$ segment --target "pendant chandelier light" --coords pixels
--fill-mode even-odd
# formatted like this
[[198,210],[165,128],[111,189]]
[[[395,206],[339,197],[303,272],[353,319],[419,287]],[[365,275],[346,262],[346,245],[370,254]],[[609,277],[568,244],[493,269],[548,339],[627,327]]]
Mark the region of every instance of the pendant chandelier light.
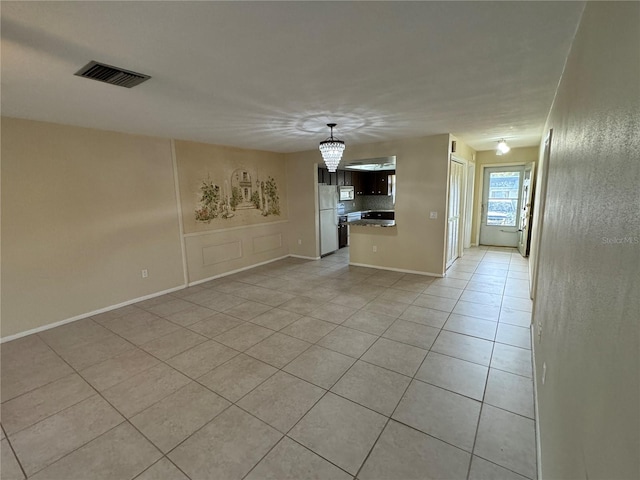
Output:
[[509,152],[510,148],[504,139],[502,139],[498,144],[496,150],[496,155],[500,156]]
[[334,139],[333,134],[333,129],[338,124],[330,123],[326,125],[331,128],[331,133],[330,137],[319,144],[319,149],[323,157],[326,166],[329,172],[335,172],[340,162],[345,146],[344,140]]

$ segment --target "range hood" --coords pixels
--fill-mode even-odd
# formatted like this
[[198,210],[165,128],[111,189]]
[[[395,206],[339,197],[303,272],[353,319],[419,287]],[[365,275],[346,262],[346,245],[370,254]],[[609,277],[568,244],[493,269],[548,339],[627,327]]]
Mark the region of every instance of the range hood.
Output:
[[396,156],[389,156],[387,157],[381,157],[358,160],[349,162],[344,165],[344,170],[378,171],[391,170],[395,170],[396,166]]

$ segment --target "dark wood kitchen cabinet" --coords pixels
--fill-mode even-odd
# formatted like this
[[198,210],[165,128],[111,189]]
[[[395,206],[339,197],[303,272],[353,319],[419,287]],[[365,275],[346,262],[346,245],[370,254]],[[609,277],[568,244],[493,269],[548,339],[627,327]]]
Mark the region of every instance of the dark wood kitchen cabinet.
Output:
[[396,172],[392,170],[382,171],[360,171],[340,170],[330,173],[325,167],[318,167],[318,183],[323,183],[328,185],[347,186],[354,186],[354,191],[356,195],[389,195],[388,176]]
[[363,195],[365,194],[364,190],[363,173],[365,173],[366,172],[353,171],[352,173],[351,171],[352,180],[352,184],[354,187],[354,191],[356,195]]
[[353,186],[353,172],[349,170],[343,170],[344,178],[344,185],[347,186]]
[[319,167],[318,170],[318,183],[321,184],[334,185],[338,185],[338,172],[329,172],[327,168]]
[[325,171],[328,175],[328,172],[326,168],[319,167],[318,170],[318,183],[321,184],[326,183],[325,180]]
[[342,248],[347,246],[348,242],[348,225],[345,223],[340,223],[338,227],[339,248]]
[[388,175],[394,172],[392,171],[380,171],[370,172],[358,172],[358,181],[354,182],[354,186],[357,185],[356,190],[356,194],[367,195],[388,195]]
[[386,171],[376,171],[373,176],[372,187],[372,195],[388,195],[388,176],[390,172]]
[[349,186],[353,185],[353,176],[354,172],[346,170],[337,170],[336,172],[330,173],[327,168],[323,167],[318,167],[318,183],[322,184],[344,186]]

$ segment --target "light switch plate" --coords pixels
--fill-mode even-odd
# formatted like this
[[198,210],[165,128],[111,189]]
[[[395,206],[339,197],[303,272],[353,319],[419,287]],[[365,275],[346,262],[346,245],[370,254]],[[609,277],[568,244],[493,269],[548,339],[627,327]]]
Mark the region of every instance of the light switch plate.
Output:
[[437,219],[437,213],[436,211],[432,211],[431,213],[430,211],[430,219]]

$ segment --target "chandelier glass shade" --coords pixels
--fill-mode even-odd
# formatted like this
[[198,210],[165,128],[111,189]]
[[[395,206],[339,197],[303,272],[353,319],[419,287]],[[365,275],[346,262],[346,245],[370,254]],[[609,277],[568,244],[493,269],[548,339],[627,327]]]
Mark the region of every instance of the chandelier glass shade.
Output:
[[334,122],[326,125],[331,128],[331,133],[330,138],[319,143],[319,149],[323,157],[326,166],[329,172],[335,172],[341,160],[343,152],[345,149],[345,143],[341,140],[333,138],[333,129],[336,125]]

